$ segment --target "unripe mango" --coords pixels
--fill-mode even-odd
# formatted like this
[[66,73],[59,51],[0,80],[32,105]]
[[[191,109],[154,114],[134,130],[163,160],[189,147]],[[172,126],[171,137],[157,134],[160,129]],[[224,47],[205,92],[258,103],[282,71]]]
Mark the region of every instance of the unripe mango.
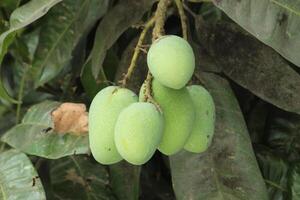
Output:
[[187,142],[184,147],[184,149],[191,152],[198,153],[204,152],[208,148],[211,143],[214,132],[215,116],[215,107],[213,99],[209,92],[206,89],[199,85],[193,85],[188,87],[188,90],[190,94],[194,104],[196,113],[196,117],[194,126],[190,136]]
[[123,109],[130,105],[138,100],[137,96],[131,91],[127,89],[114,86],[109,86],[100,91],[95,97],[92,102],[89,111],[89,139],[91,151],[94,157],[99,163],[104,164],[113,164],[123,159],[117,151],[114,141],[114,130],[115,124],[119,115]]
[[153,75],[156,79],[158,81],[165,86],[175,89],[183,88],[190,79],[194,71],[195,65],[195,57],[192,49],[188,42],[182,38],[174,35],[168,35],[160,38],[153,43],[150,48],[147,55],[147,62],[149,69]]
[[[165,126],[162,139],[160,144],[158,148],[161,152],[167,155],[171,155],[176,153],[181,150],[184,146],[190,134],[194,124],[195,115],[193,103],[187,89],[183,88],[179,90],[175,90],[164,86],[154,79],[152,83],[152,87],[154,98],[160,106],[162,110],[164,116],[165,122]],[[144,84],[140,91],[140,100],[144,99]]]
[[134,103],[129,106],[122,111],[118,118],[115,128],[115,143],[118,151],[123,158],[130,163],[136,165],[140,165],[145,163],[151,158],[160,142],[162,136],[163,128],[163,119],[162,115],[153,104],[142,102]]

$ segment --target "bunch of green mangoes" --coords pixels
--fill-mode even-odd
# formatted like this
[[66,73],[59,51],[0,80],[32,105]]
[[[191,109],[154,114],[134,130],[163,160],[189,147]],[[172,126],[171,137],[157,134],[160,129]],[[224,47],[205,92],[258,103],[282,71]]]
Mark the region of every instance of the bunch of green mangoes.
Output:
[[91,104],[89,112],[89,138],[91,151],[95,159],[102,164],[112,164],[120,161],[123,159],[135,165],[141,165],[148,161],[153,155],[157,149],[165,155],[172,155],[183,149],[191,152],[198,153],[205,151],[210,145],[214,133],[215,113],[215,108],[213,99],[207,90],[203,87],[199,85],[186,86],[193,74],[195,66],[195,60],[192,48],[187,41],[178,36],[168,35],[160,38],[152,44],[147,55],[147,63],[150,71],[154,78],[151,85],[154,100],[158,103],[159,107],[149,102],[144,102],[146,84],[141,87],[139,97],[129,89],[116,86],[109,86],[100,91],[94,98]]

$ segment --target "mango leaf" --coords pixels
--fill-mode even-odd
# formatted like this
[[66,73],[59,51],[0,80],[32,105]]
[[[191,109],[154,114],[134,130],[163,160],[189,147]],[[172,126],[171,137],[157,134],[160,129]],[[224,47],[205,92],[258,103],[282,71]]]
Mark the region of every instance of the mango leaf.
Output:
[[52,131],[54,127],[51,117],[51,112],[61,104],[57,102],[45,101],[45,102],[32,106],[25,115],[21,123],[15,126],[8,131],[2,136],[1,140],[6,143],[15,148],[28,154],[42,157],[51,159],[55,159],[63,157],[68,155],[79,154],[85,154],[89,152],[88,137],[87,135],[83,136],[78,136],[67,134],[59,134]]
[[7,13],[8,11],[8,15],[9,14],[18,7],[21,1],[22,0],[1,0],[0,5],[0,7],[4,8]]
[[261,43],[249,34],[243,31],[236,25],[228,23],[220,23],[215,26],[209,26],[204,30],[205,25],[200,22],[198,31],[198,35],[202,43],[214,58],[218,65],[227,76],[239,84],[264,100],[269,102],[280,108],[290,112],[295,112],[300,114],[300,86],[300,75],[293,69],[289,65],[282,57],[269,47]]
[[97,163],[88,156],[71,156],[57,160],[51,161],[50,170],[50,176],[52,188],[53,196],[54,197],[50,199],[56,199],[60,200],[64,199],[81,200],[85,199],[94,200],[113,200],[114,198],[108,186],[109,184],[109,176],[107,171],[105,167]]
[[[20,7],[13,12],[10,17],[10,29],[0,35],[0,67],[2,62],[3,58],[6,53],[9,46],[13,41],[16,33],[19,30],[25,27],[38,19],[47,13],[49,9],[61,1],[62,0],[33,0]],[[1,79],[0,80],[0,98],[4,99],[13,103],[17,103],[17,101],[11,98],[5,89]]]
[[[92,74],[96,80],[99,74],[103,69],[103,62],[106,55],[107,50],[111,47],[124,31],[134,24],[138,22],[142,17],[145,12],[150,9],[153,4],[156,0],[142,0],[138,1],[132,0],[123,0],[113,8],[106,14],[96,30],[96,34],[93,48],[89,58],[86,65],[87,66],[91,63]],[[102,77],[104,73],[102,72]]]
[[300,6],[299,1],[289,0],[242,0],[244,1],[236,0],[214,0],[215,5],[221,9],[231,18],[261,41],[270,46],[280,53],[284,57],[299,67],[300,67],[300,58],[298,52],[300,48]]
[[294,163],[292,167],[291,166],[289,182],[290,186],[290,198],[293,199],[300,199],[300,162],[295,162],[297,163]]
[[287,199],[288,195],[288,177],[287,177],[289,169],[289,163],[285,160],[275,154],[274,152],[267,148],[262,146],[258,146],[255,150],[256,150],[256,155],[261,171],[266,183],[269,197],[269,199],[276,200]]
[[109,168],[111,184],[114,194],[119,198],[117,199],[128,200],[135,200],[139,199],[139,193],[140,173],[141,167],[139,166],[134,166],[124,161],[121,162],[113,165],[108,166],[110,167]]
[[266,134],[265,138],[266,142],[270,147],[274,149],[279,153],[283,154],[288,161],[295,161],[299,159],[300,155],[300,115],[295,114],[282,111],[278,110],[272,110],[272,116],[271,114],[268,121],[268,125],[266,128]]
[[41,182],[35,169],[30,160],[26,155],[15,150],[10,150],[1,153],[0,156],[0,199],[6,200],[10,199],[17,200],[46,200],[44,190]]
[[[229,84],[226,80],[217,75],[203,72],[201,78],[213,97],[216,105],[216,126],[214,138],[211,146],[206,152],[199,154],[191,153],[184,151],[170,157],[170,161],[173,185],[176,197],[181,200],[190,199],[207,199],[246,200],[254,199],[267,200],[267,194],[266,188],[258,167],[252,148],[251,143],[244,120],[237,101]],[[197,78],[201,77],[197,73]]]
[[71,61],[73,50],[78,43],[80,39],[92,26],[106,11],[108,6],[108,0],[66,0],[49,12],[41,28],[41,33],[39,42],[33,62],[32,73],[35,80],[35,87],[42,85],[57,76],[61,71]]

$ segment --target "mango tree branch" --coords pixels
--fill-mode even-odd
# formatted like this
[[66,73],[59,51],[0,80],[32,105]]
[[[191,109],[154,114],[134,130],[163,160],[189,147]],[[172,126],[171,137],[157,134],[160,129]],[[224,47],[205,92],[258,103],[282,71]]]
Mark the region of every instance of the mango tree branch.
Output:
[[132,59],[127,71],[123,78],[120,82],[121,86],[124,87],[126,86],[128,80],[130,80],[132,74],[136,66],[137,60],[141,50],[142,50],[142,46],[146,35],[149,29],[154,25],[155,19],[153,16],[144,26],[144,28],[139,37],[138,42],[134,51]]
[[[165,34],[164,28],[165,22],[167,15],[167,11],[168,7],[171,2],[168,0],[160,0],[157,6],[157,7],[154,18],[155,18],[155,25],[153,29],[152,36],[152,40],[153,42],[160,37]],[[159,105],[155,100],[153,97],[152,90],[152,79],[153,79],[152,75],[149,70],[147,76],[145,83],[145,99],[146,101],[154,104],[161,113],[162,111]]]
[[182,30],[183,37],[186,41],[188,36],[187,31],[187,19],[185,13],[184,14],[183,4],[181,0],[175,0],[176,5],[177,7],[181,22]]
[[157,8],[154,18],[155,16],[155,27],[154,27],[152,35],[153,35],[152,39],[153,41],[160,37],[161,36],[165,34],[164,30],[164,26],[166,18],[167,13],[167,9],[170,3],[170,1],[168,0],[160,0],[157,6]]

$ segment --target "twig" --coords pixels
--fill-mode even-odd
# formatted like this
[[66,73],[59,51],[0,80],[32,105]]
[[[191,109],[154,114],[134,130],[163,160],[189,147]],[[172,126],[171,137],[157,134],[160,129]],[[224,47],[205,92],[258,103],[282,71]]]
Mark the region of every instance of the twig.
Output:
[[136,48],[135,48],[133,56],[130,64],[126,74],[125,74],[123,78],[120,82],[122,87],[125,87],[127,83],[128,80],[130,79],[133,72],[136,66],[137,60],[141,50],[142,52],[143,50],[144,53],[144,49],[142,50],[143,46],[144,47],[143,42],[148,31],[150,27],[154,25],[155,19],[155,17],[152,17],[145,25],[143,30],[140,35]]
[[145,81],[145,83],[144,100],[147,102],[154,104],[160,113],[162,113],[162,110],[157,102],[154,100],[152,92],[152,82],[153,78],[152,74],[148,71],[147,77]]
[[153,35],[152,39],[153,41],[160,37],[160,36],[164,35],[164,26],[166,18],[167,11],[168,5],[169,7],[170,1],[168,0],[160,0],[157,6],[157,8],[154,18],[155,16],[155,27],[154,27],[152,35]]
[[193,18],[197,18],[197,16],[187,5],[183,3],[183,8],[191,15],[192,15]]
[[[154,41],[163,35],[164,35],[164,27],[167,14],[167,9],[169,5],[171,2],[168,0],[160,0],[157,6],[156,12],[154,17],[155,19],[155,25],[153,29],[152,36],[152,41]],[[152,79],[153,79],[152,75],[149,70],[145,82],[145,91],[144,93],[145,97],[144,97],[146,102],[149,102],[155,105],[158,110],[162,113],[162,111],[159,105],[155,100],[153,97],[152,90]]]
[[180,0],[175,0],[176,5],[178,9],[178,12],[180,17],[182,29],[183,38],[186,40],[187,40],[187,35],[188,37],[187,30],[187,20],[186,16],[184,12],[183,6],[183,2]]

